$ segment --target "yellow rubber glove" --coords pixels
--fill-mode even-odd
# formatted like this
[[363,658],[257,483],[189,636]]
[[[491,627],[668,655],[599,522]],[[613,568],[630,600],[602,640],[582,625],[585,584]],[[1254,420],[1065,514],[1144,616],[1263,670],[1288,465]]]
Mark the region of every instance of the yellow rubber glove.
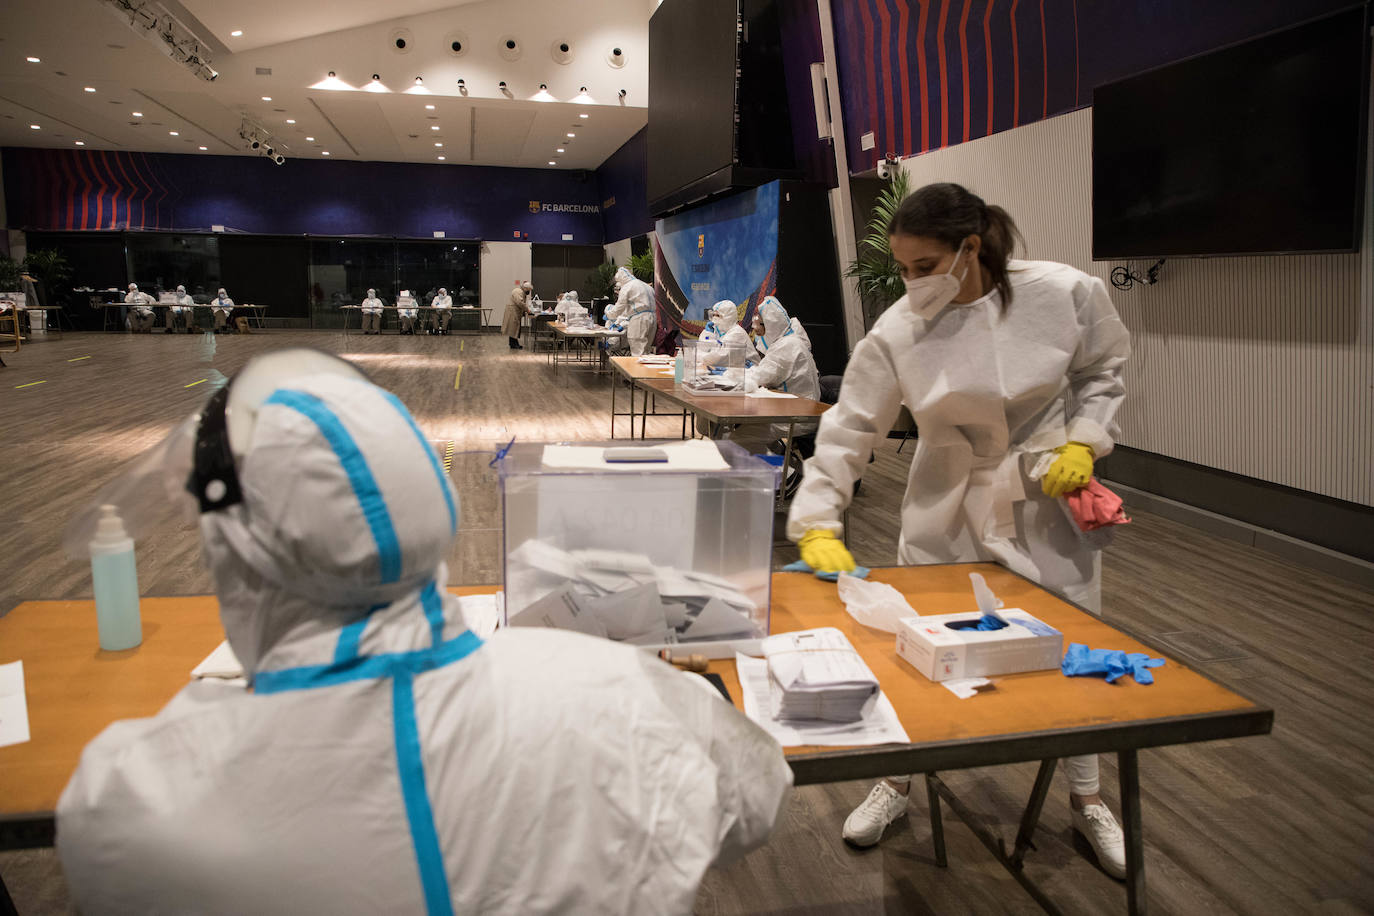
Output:
[[831,530],[811,529],[798,542],[802,560],[815,571],[831,573],[836,572],[851,572],[856,566],[855,559]]
[[1091,479],[1093,472],[1094,453],[1090,447],[1082,443],[1072,441],[1054,450],[1058,457],[1042,480],[1042,492],[1053,498],[1057,498],[1086,486]]

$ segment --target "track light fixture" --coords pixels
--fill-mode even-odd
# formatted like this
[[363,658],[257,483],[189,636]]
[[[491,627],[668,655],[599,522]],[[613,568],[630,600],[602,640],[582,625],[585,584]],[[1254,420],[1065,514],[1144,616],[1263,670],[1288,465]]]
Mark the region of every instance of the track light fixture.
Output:
[[214,81],[219,74],[211,65],[207,48],[194,32],[159,3],[152,0],[103,0],[109,9],[132,29],[152,41],[168,57],[187,68],[196,76],[206,81]]
[[244,118],[240,126],[238,134],[247,144],[247,148],[270,160],[277,165],[282,165],[287,160],[277,149],[277,142],[270,132],[260,124],[248,118]]

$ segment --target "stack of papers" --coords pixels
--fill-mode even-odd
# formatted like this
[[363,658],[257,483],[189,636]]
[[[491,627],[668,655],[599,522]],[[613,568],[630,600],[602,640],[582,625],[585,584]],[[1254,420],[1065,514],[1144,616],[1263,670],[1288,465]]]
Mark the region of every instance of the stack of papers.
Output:
[[717,442],[707,439],[697,439],[654,446],[666,454],[667,462],[642,463],[630,462],[609,462],[605,460],[606,447],[600,446],[547,445],[543,447],[541,462],[544,469],[573,470],[598,470],[622,473],[652,473],[660,471],[721,471],[730,469],[729,463],[721,454]]
[[[681,642],[758,639],[762,627],[753,619],[759,607],[735,582],[705,572],[656,565],[646,556],[628,551],[590,550],[565,551],[542,540],[529,540],[507,556],[508,625],[564,628],[643,646],[673,645]],[[522,607],[514,607],[513,600],[526,601]]]
[[762,647],[769,671],[771,712],[775,718],[786,720],[821,720],[835,722],[857,722],[873,708],[880,691],[877,679],[842,632],[834,628],[817,629],[775,635],[763,640]]

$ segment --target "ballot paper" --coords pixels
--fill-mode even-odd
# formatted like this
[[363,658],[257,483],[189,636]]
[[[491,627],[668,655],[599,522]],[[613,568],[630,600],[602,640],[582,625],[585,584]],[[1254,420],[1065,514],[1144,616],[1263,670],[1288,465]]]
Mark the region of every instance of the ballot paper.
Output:
[[234,679],[244,677],[244,670],[226,639],[220,643],[208,656],[192,669],[191,676],[195,679]]
[[877,679],[843,633],[834,627],[816,629],[773,635],[763,640],[762,646],[770,677],[770,710],[775,718],[852,722],[861,720],[872,708],[880,691]]
[[880,692],[872,709],[859,721],[847,723],[795,720],[778,721],[770,713],[770,678],[767,660],[737,654],[735,658],[745,712],[748,717],[771,735],[784,747],[811,746],[870,746],[886,744],[908,744],[910,740],[889,699]]
[[993,682],[989,679],[984,677],[969,677],[965,678],[949,679],[940,682],[944,687],[961,699],[965,699],[975,696],[978,692],[979,688],[992,686]]
[[769,398],[796,398],[797,396],[789,393],[773,391],[761,388],[746,394],[747,397],[764,399]]
[[22,659],[11,663],[0,665],[0,747],[24,743],[30,741],[30,732],[27,709]]
[[542,464],[545,469],[578,470],[592,470],[616,472],[649,473],[666,471],[723,471],[729,469],[729,464],[721,454],[716,443],[708,438],[654,446],[667,455],[667,461],[648,464],[628,462],[607,462],[604,457],[606,449],[601,446],[547,445],[543,447]]

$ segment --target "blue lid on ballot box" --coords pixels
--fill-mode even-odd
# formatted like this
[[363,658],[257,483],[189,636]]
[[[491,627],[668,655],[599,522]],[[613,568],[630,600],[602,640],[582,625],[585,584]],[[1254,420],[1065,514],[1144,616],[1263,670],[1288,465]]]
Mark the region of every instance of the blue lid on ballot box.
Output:
[[505,625],[561,627],[653,649],[677,646],[713,657],[732,657],[736,650],[749,651],[768,633],[774,505],[779,470],[729,441],[623,441],[592,443],[516,443],[498,464],[504,505]]

